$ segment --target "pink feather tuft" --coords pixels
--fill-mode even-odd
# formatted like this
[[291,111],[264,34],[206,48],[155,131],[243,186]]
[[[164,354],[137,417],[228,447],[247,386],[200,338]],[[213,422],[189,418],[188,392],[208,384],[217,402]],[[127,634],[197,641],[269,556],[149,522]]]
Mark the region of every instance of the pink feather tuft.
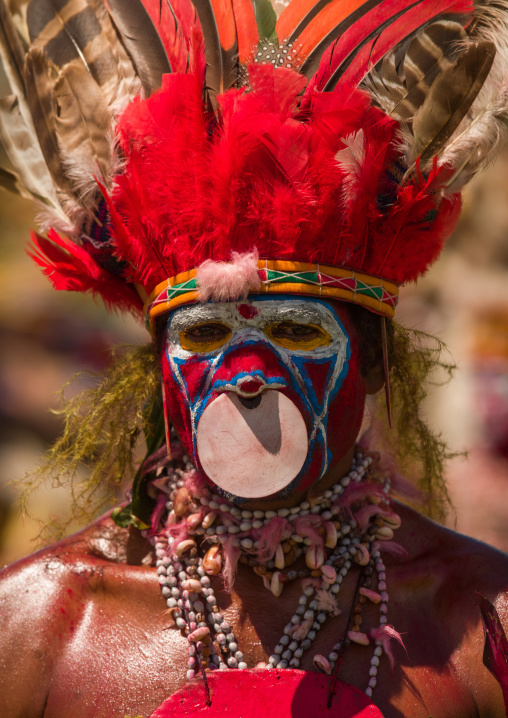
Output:
[[210,301],[219,302],[246,299],[249,293],[257,291],[261,283],[258,273],[257,262],[260,256],[256,248],[252,252],[241,254],[233,251],[230,262],[207,260],[200,265],[197,270],[197,282],[200,294],[200,302]]
[[377,550],[386,553],[393,555],[401,559],[407,559],[409,555],[406,549],[402,547],[399,543],[392,541],[382,541],[378,540],[373,543],[371,547],[371,553]]
[[337,601],[334,595],[325,589],[321,588],[316,592],[317,608],[320,611],[325,611],[329,612],[333,616],[338,616],[342,611],[339,609]]
[[399,642],[406,652],[407,656],[407,651],[404,645],[401,635],[395,630],[393,626],[387,625],[383,625],[376,629],[372,629],[369,634],[370,638],[382,646],[383,650],[389,658],[390,666],[393,672],[395,661],[390,644],[390,641],[394,639]]
[[273,517],[260,531],[257,557],[261,562],[272,559],[278,546],[281,542],[282,536],[289,523],[283,517]]
[[312,626],[314,618],[308,618],[301,623],[295,625],[292,631],[292,635],[294,640],[304,640],[307,636]]
[[225,538],[222,542],[224,562],[224,567],[222,573],[226,590],[231,591],[234,581],[236,573],[238,562],[240,555],[240,551],[234,544],[235,538],[233,536]]
[[151,516],[150,536],[154,536],[157,532],[163,515],[165,511],[165,507],[167,498],[166,493],[160,492],[157,497],[156,504]]
[[301,580],[301,586],[302,590],[311,586],[315,588],[319,587],[321,584],[321,579],[319,578],[308,577]]
[[194,468],[185,472],[182,478],[185,482],[185,486],[193,497],[198,497],[209,493],[206,479]]
[[174,555],[179,544],[183,541],[189,539],[188,527],[186,521],[182,521],[179,523],[175,523],[167,526],[166,530],[169,536],[173,538],[173,542],[171,545],[171,551]]
[[387,496],[380,485],[366,482],[367,483],[350,483],[338,500],[335,502],[337,506],[342,507],[349,508],[353,503],[367,499],[370,496],[381,498]]
[[296,532],[301,536],[309,538],[311,541],[311,547],[314,548],[319,547],[324,548],[323,539],[315,529],[323,524],[323,520],[318,515],[309,515],[297,518],[294,522]]
[[165,444],[148,456],[144,462],[141,471],[143,477],[154,472],[158,469],[167,466],[170,462]]
[[374,517],[379,516],[388,520],[393,519],[400,525],[400,520],[397,514],[389,509],[384,509],[375,504],[369,504],[358,509],[354,514],[357,524],[362,531],[364,531],[371,524]]

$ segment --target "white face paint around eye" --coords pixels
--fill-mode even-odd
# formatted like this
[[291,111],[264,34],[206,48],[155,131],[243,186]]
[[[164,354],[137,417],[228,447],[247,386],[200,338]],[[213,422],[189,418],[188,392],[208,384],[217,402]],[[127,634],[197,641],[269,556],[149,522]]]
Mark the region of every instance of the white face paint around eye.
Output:
[[[315,358],[344,354],[347,340],[334,312],[322,302],[309,299],[286,299],[270,298],[252,299],[239,303],[214,303],[181,307],[172,314],[168,323],[167,334],[169,354],[184,360],[193,354],[215,355],[238,342],[256,339],[275,344],[264,331],[269,327],[276,324],[289,323],[293,325],[313,325],[321,328],[329,335],[330,341],[324,345],[311,348]],[[189,350],[183,347],[181,339],[183,333],[193,327],[214,323],[223,325],[231,330],[231,336],[218,347]],[[310,349],[293,346],[288,353],[295,355],[308,355]]]

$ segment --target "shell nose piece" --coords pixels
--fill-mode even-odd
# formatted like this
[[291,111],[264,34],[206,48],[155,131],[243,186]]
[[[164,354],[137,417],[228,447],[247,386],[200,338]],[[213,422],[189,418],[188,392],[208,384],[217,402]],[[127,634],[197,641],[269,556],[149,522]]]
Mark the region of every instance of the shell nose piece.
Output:
[[251,398],[261,393],[264,389],[270,387],[266,383],[257,377],[245,376],[239,380],[235,388],[238,395],[247,398]]

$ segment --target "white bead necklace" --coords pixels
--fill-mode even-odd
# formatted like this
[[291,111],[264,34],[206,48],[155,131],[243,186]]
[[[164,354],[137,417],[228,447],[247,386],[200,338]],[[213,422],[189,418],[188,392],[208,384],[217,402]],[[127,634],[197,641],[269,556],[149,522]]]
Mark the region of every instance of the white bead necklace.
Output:
[[[190,496],[185,480],[185,472],[173,466],[165,478],[160,471],[154,485],[167,495],[165,520],[155,544],[157,570],[162,593],[178,627],[187,635],[189,646],[187,680],[193,679],[199,670],[206,679],[205,669],[248,668],[231,627],[219,609],[209,576],[219,574],[223,568],[223,554],[228,543],[240,554],[241,560],[251,565],[274,595],[279,597],[286,582],[304,578],[304,588],[297,607],[267,663],[256,666],[277,669],[298,668],[305,652],[309,650],[326,619],[340,612],[337,602],[343,580],[355,564],[362,569],[345,635],[334,645],[327,658],[317,653],[312,660],[316,668],[330,675],[338,668],[340,658],[349,643],[374,646],[365,693],[370,696],[376,684],[380,658],[389,638],[399,635],[387,625],[386,569],[382,560],[379,541],[391,540],[394,530],[400,526],[400,518],[388,506],[389,479],[382,485],[366,484],[364,493],[361,486],[373,457],[358,453],[348,474],[312,502],[306,500],[290,509],[248,511],[240,509],[223,498],[204,489],[199,496]],[[379,626],[367,633],[361,631],[361,606],[368,601],[379,605]],[[279,532],[279,541],[267,551],[266,533],[274,528],[276,521]],[[283,571],[302,556],[306,557],[306,569]],[[356,511],[344,511],[344,504],[349,506],[348,496],[352,497],[352,505],[362,504]],[[209,547],[204,556],[200,556],[196,542]],[[373,579],[377,590],[370,588]]]

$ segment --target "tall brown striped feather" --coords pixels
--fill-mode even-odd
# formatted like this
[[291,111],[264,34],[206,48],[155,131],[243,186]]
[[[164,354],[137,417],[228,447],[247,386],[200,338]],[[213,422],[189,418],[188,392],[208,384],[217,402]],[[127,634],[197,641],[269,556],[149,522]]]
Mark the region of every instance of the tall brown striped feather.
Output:
[[25,64],[25,80],[27,88],[29,106],[41,150],[51,175],[56,185],[65,192],[72,193],[72,187],[71,183],[63,171],[57,139],[56,128],[56,104],[54,94],[54,82],[58,72],[39,48],[32,47],[26,57]]
[[57,115],[55,119],[56,134],[62,157],[69,158],[73,167],[87,171],[91,174],[98,174],[103,182],[109,179],[112,157],[112,149],[110,136],[111,128],[111,115],[100,89],[92,77],[77,63],[70,63],[61,69],[54,84],[54,92],[57,108]]
[[42,49],[56,67],[62,69],[67,63],[80,61],[101,88],[110,106],[116,101],[119,83],[124,77],[129,85],[134,85],[136,76],[132,63],[117,36],[103,2],[96,0],[70,0],[64,5],[56,5],[54,0],[39,0],[30,4],[27,15],[27,21],[33,45]]
[[496,52],[495,44],[486,41],[472,43],[468,49],[460,54],[452,67],[440,74],[432,86],[425,101],[413,119],[413,133],[417,148],[420,152],[423,162],[439,152],[463,119],[480,91],[490,71]]
[[55,189],[44,158],[37,140],[33,133],[27,126],[20,111],[19,100],[15,95],[0,98],[0,140],[12,164],[18,171],[20,180],[26,189],[24,196],[29,196],[51,206],[57,211],[61,211]]
[[[113,61],[112,74],[116,74],[116,87],[112,82],[108,82],[107,86],[100,82],[98,82],[109,106],[118,101],[119,97],[119,91],[125,91],[130,95],[138,94],[141,90],[141,83],[130,58],[119,39],[113,26],[112,21],[103,1],[104,0],[87,0],[94,9],[97,18],[101,25],[102,31],[100,38],[105,47],[109,48]],[[111,95],[109,90],[111,86]]]
[[0,0],[0,43],[3,49],[2,58],[5,72],[9,80],[12,90],[16,89],[16,94],[20,95],[25,95],[24,75],[24,51],[17,31],[12,20],[12,17],[5,3],[5,0]]
[[371,89],[377,102],[396,120],[409,122],[424,102],[432,86],[439,74],[448,71],[467,39],[467,34],[459,23],[448,20],[439,20],[426,28],[409,41],[384,58],[380,66],[371,72],[365,82],[365,86]]
[[123,44],[135,67],[146,95],[150,95],[161,86],[163,75],[173,72],[163,44],[155,27],[147,11],[140,0],[108,0],[107,5],[110,15]]
[[17,173],[6,169],[0,166],[0,188],[9,192],[17,194],[26,199],[34,199],[32,195],[27,192]]

